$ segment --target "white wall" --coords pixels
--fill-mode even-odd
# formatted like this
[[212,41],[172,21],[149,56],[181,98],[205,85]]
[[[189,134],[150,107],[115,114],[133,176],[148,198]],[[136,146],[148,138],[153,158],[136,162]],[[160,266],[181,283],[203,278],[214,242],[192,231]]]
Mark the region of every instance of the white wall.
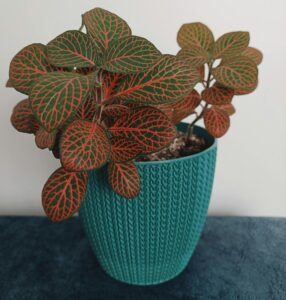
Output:
[[210,213],[215,214],[281,216],[286,217],[286,152],[285,131],[286,99],[285,95],[286,45],[285,29],[286,25],[286,0],[265,1],[257,0],[242,0],[238,1],[220,0],[176,0],[134,0],[107,1],[37,0],[0,0],[0,34],[1,38],[0,77],[0,134],[1,138],[0,157],[0,214],[42,214],[40,195],[43,184],[49,175],[58,165],[48,151],[38,150],[34,145],[33,136],[17,133],[10,125],[9,119],[13,106],[19,101],[23,99],[22,95],[11,89],[3,88],[8,76],[9,60],[23,47],[34,42],[46,43],[57,35],[69,29],[79,29],[82,13],[96,6],[108,9],[118,14],[130,24],[134,34],[146,37],[156,44],[161,51],[175,54],[178,49],[176,42],[176,33],[182,23],[197,21],[205,22],[214,32],[216,37],[227,31],[246,30],[251,31],[251,44],[261,49],[264,53],[264,61],[260,68],[260,86],[254,94],[236,98],[234,102],[237,108],[237,113],[232,119],[232,126],[227,136],[220,140],[216,177]]

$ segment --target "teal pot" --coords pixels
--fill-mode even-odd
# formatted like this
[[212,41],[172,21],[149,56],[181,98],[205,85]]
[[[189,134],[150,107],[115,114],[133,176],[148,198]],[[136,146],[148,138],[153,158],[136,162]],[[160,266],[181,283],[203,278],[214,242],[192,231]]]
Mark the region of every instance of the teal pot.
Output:
[[[204,136],[212,146],[198,154],[173,160],[149,162],[136,162],[141,178],[141,190],[139,196],[132,200],[128,200],[114,193],[107,182],[107,167],[90,172],[86,197],[80,210],[80,218],[95,254],[103,270],[115,279],[131,284],[142,285],[158,284],[169,280],[181,273],[188,263],[197,244],[206,219],[213,183],[216,159],[217,143],[203,128],[196,127],[195,132],[200,136]],[[179,130],[186,130],[188,124],[180,123]]]

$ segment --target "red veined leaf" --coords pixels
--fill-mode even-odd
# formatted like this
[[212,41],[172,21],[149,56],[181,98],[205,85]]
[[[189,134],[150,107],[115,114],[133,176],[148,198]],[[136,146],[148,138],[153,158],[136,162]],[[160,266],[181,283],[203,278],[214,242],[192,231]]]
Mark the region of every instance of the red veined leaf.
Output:
[[213,74],[218,83],[224,86],[237,90],[244,89],[251,86],[257,82],[258,72],[257,66],[253,61],[246,57],[241,56],[237,56],[230,59],[223,60],[219,66],[213,70]]
[[86,12],[83,16],[83,21],[87,29],[87,33],[92,37],[97,49],[97,55],[100,60],[104,53],[108,48],[111,41],[125,37],[131,35],[131,30],[126,22],[115,14],[100,8],[96,8]]
[[48,62],[46,58],[46,46],[39,44],[32,44],[25,47],[20,52],[15,55],[11,62],[10,67],[9,76],[11,81],[14,88],[20,92],[25,94],[29,94],[32,84],[41,76],[49,72],[53,71],[52,67]]
[[94,87],[91,92],[87,99],[82,102],[81,103],[79,108],[74,116],[74,119],[79,119],[92,121],[96,113],[97,107],[97,89],[98,88]]
[[36,119],[35,118],[29,104],[29,101],[30,100],[26,99],[21,101],[14,107],[11,117],[11,122],[14,128],[20,132],[27,133],[36,133],[40,126]]
[[255,83],[248,86],[244,88],[236,89],[234,90],[234,94],[240,96],[240,95],[244,95],[249,94],[256,90],[256,89],[258,85],[258,79]]
[[65,32],[54,39],[48,43],[47,47],[48,59],[50,63],[56,66],[61,67],[80,67],[78,68],[86,67],[95,66],[95,51],[93,43],[89,36],[82,32],[75,30],[71,30]]
[[180,29],[178,33],[177,40],[181,48],[190,48],[194,46],[195,46],[208,50],[211,48],[214,42],[214,37],[210,29],[205,25],[201,23],[197,22],[194,23],[184,24]]
[[115,93],[111,96],[119,98],[127,102],[130,102],[155,105],[170,102],[181,99],[188,94],[199,80],[199,76],[198,71],[189,65],[174,57],[170,56],[163,56],[152,68],[144,73],[134,74],[127,75],[121,82]]
[[168,145],[175,138],[176,134],[176,130],[174,126],[170,121],[166,115],[159,110],[153,107],[139,107],[139,108],[130,110],[130,112],[118,119],[110,129],[111,133],[115,136],[130,138],[138,142],[141,146],[144,153],[150,153],[158,151]]
[[208,62],[210,60],[210,56],[208,52],[204,49],[200,47],[197,46],[193,46],[189,48],[184,48],[179,51],[177,55],[178,58],[182,59],[188,63],[195,67],[201,66]]
[[263,54],[257,49],[252,47],[248,47],[240,54],[243,56],[245,56],[252,60],[256,65],[258,65],[262,62],[263,58]]
[[210,104],[215,105],[221,105],[230,103],[232,101],[234,94],[234,90],[230,88],[225,87],[216,83],[211,87],[204,90],[203,89],[202,95],[202,99],[203,99]]
[[220,105],[219,108],[220,109],[226,112],[229,116],[233,115],[236,111],[235,106],[234,108],[233,104],[229,103],[230,104]]
[[42,203],[44,210],[46,214],[52,221],[56,222],[61,221],[67,219],[77,212],[83,200],[85,195],[88,178],[88,172],[69,172],[63,168],[59,168],[50,176],[43,189],[42,194]]
[[76,120],[69,125],[65,130],[60,141],[61,159],[62,164],[67,170],[76,171],[92,170],[100,167],[108,160],[110,153],[110,144],[105,130],[99,125],[93,122],[82,120]]
[[230,125],[230,120],[229,116],[225,111],[214,106],[205,111],[203,117],[205,126],[209,133],[216,138],[222,137],[227,131],[229,129]]
[[35,138],[35,142],[38,148],[42,149],[46,149],[47,148],[51,150],[53,149],[55,143],[57,131],[56,130],[52,132],[48,132],[42,127],[41,126],[37,132],[36,131]]
[[139,143],[134,140],[118,137],[113,137],[111,140],[111,157],[112,161],[117,163],[122,162],[126,162],[132,160],[142,152],[142,148]]
[[247,32],[229,32],[231,33],[227,33],[222,36],[215,42],[214,47],[212,52],[215,59],[216,58],[223,58],[235,56],[242,53],[248,46],[250,38],[249,33]]
[[160,51],[150,42],[142,37],[132,36],[128,36],[126,37],[112,41],[109,46],[104,55],[102,69],[106,70],[111,72],[124,74],[133,73],[137,73],[145,71],[151,67],[154,63],[160,59],[161,55]]
[[108,167],[108,179],[111,186],[114,191],[121,196],[129,199],[134,198],[139,195],[140,189],[140,176],[138,172],[137,168],[134,162],[130,161],[125,163],[110,163]]
[[169,118],[172,122],[173,124],[177,124],[192,113],[199,104],[201,100],[201,98],[199,94],[196,90],[193,90],[189,95],[182,100],[170,103],[159,105],[158,104],[157,108],[163,111]]
[[105,114],[106,115],[110,117],[114,117],[121,116],[128,113],[130,109],[127,106],[119,104],[111,104],[113,105],[109,105],[105,106],[103,111]]
[[32,88],[30,96],[31,107],[35,116],[45,129],[50,132],[62,125],[78,110],[81,104],[89,94],[90,86],[89,77],[74,73],[61,72],[63,73],[54,72],[42,76]]

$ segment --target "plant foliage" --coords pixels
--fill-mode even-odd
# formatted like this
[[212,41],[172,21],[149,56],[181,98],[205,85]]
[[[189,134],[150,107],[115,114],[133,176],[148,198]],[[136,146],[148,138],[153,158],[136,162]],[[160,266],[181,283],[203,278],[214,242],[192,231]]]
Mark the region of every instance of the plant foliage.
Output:
[[[84,198],[88,179],[88,171],[97,169],[108,163],[108,180],[113,190],[122,197],[130,199],[136,197],[140,192],[140,176],[135,161],[136,157],[159,151],[168,146],[177,135],[175,125],[188,116],[195,115],[195,119],[190,125],[190,130],[198,120],[203,119],[206,129],[215,137],[220,137],[225,134],[230,125],[230,116],[236,112],[232,102],[234,95],[242,95],[252,92],[258,85],[258,73],[257,66],[262,60],[262,53],[249,45],[249,34],[245,32],[234,32],[226,34],[215,41],[214,35],[206,25],[199,23],[184,24],[179,31],[177,39],[181,49],[176,56],[161,53],[153,44],[144,38],[133,35],[127,23],[116,15],[100,8],[95,8],[83,14],[83,23],[80,30],[70,30],[63,33],[45,45],[37,43],[29,45],[16,54],[10,65],[9,79],[7,85],[28,96],[16,105],[11,116],[12,125],[19,131],[35,135],[35,143],[41,149],[49,149],[60,161],[62,166],[52,174],[43,188],[42,203],[47,216],[54,221],[60,221],[68,218],[77,212]],[[200,93],[193,88],[199,83],[205,88]],[[219,60],[219,65],[214,67],[215,60]]]

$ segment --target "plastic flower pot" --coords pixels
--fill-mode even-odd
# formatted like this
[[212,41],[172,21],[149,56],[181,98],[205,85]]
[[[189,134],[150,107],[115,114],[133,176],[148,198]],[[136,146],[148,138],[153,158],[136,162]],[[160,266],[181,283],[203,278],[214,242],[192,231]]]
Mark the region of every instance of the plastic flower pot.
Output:
[[[141,176],[141,192],[137,198],[129,200],[119,196],[112,191],[107,182],[107,172],[106,168],[90,172],[87,191],[85,199],[80,210],[80,217],[89,240],[96,256],[103,270],[115,279],[131,284],[142,285],[158,284],[169,280],[177,276],[187,265],[199,240],[206,219],[213,183],[216,161],[217,141],[209,135],[205,129],[196,126],[195,131],[199,136],[203,136],[212,144],[209,148],[195,155],[172,160],[151,162],[136,162]],[[179,130],[186,130],[188,124],[180,123]]]

